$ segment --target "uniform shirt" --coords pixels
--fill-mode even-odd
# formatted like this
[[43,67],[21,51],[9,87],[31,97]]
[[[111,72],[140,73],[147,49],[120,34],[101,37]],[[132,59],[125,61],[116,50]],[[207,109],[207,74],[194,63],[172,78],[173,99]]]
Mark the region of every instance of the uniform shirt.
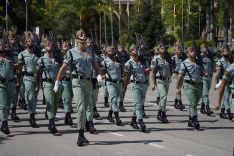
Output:
[[[94,79],[98,78],[97,77],[96,71],[92,65],[92,74],[91,78]],[[96,55],[97,56],[97,60],[100,67],[101,66],[101,62],[104,60],[103,57]]]
[[213,73],[213,64],[210,58],[206,57],[205,56],[202,60],[203,64],[203,71],[204,73],[208,73],[209,77],[211,77]]
[[222,77],[224,73],[225,70],[230,66],[230,62],[229,61],[225,61],[223,57],[219,60],[218,61],[216,64],[216,68],[217,70],[221,70],[221,75],[220,76]]
[[229,66],[226,70],[227,73],[229,73],[225,75],[224,74],[223,79],[229,82],[230,84],[231,82],[230,87],[233,91],[234,89],[234,83],[233,79],[234,75],[234,62],[233,64]]
[[122,77],[122,71],[120,63],[116,62],[117,61],[112,61],[111,59],[107,57],[101,64],[102,71],[103,69],[106,73],[106,77],[109,79],[113,80],[120,81]]
[[82,54],[78,48],[77,50],[76,46],[68,51],[66,55],[67,55],[65,60],[62,62],[72,66],[71,67],[71,69],[72,75],[81,76],[85,76],[83,77],[90,78],[91,76],[92,70],[91,66],[92,66],[94,62],[97,62],[97,58],[95,54],[94,54],[90,48],[88,48],[86,49],[86,53],[84,53],[84,57]]
[[2,59],[4,60],[0,60],[0,80],[12,80],[14,76],[13,75],[13,71],[14,65],[13,63],[10,59],[6,58]]
[[[72,78],[71,67],[72,66],[68,66],[66,69],[64,76],[64,78]],[[66,59],[67,55],[64,55],[64,61]]]
[[45,53],[44,56],[41,57],[38,61],[38,69],[43,70],[42,75],[42,79],[47,79],[56,80],[56,77],[58,72],[60,68],[60,64],[57,62],[56,62],[54,58],[50,58],[48,57],[48,53]]
[[179,72],[181,63],[182,63],[182,59],[177,57],[177,55],[173,55],[175,56],[171,56],[173,57],[171,58],[174,64],[174,70],[176,73]]
[[194,82],[201,82],[201,67],[195,63],[192,63],[189,59],[185,59],[187,60],[183,61],[180,67],[179,73],[184,75],[184,79],[187,80],[192,80]]
[[156,77],[165,78],[169,78],[170,74],[170,67],[168,62],[164,59],[162,59],[159,55],[155,57],[152,59],[151,66],[149,66],[153,69],[157,70]]
[[140,61],[136,62],[131,58],[130,60],[125,63],[125,69],[124,67],[125,72],[129,73],[131,75],[130,80],[136,81],[145,82],[147,81],[145,73],[145,67]]

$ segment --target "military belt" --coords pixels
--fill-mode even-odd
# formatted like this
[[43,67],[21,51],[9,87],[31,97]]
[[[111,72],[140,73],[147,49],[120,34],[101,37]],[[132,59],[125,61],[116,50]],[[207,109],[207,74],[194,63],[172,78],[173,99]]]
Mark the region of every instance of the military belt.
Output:
[[139,84],[147,84],[149,82],[147,81],[138,81],[132,80],[129,82]]
[[75,78],[80,79],[87,80],[91,81],[91,78],[90,77],[86,77],[78,75],[72,75],[74,79]]
[[157,79],[165,81],[168,81],[169,79],[164,77],[156,76],[156,80]]
[[108,79],[107,77],[106,81],[111,82],[117,84],[123,83],[122,82],[122,80],[116,80]]
[[50,79],[43,79],[43,83],[44,82],[54,83],[54,80]]
[[21,74],[24,76],[29,76],[34,77],[34,73],[24,72]]
[[232,94],[232,99],[234,99],[234,94]]
[[5,79],[1,79],[0,82],[5,83],[14,82],[15,79],[11,79],[9,80]]
[[71,81],[71,78],[66,77],[61,80],[63,81]]
[[200,82],[197,82],[189,80],[185,80],[184,82],[192,85],[202,85],[204,83]]

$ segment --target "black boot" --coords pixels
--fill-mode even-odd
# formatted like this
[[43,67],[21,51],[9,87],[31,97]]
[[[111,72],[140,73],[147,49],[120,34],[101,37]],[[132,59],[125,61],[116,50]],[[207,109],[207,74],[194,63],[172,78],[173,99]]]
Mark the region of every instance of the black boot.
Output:
[[24,98],[20,98],[18,101],[18,106],[23,109],[26,110],[27,110],[27,106],[26,101]]
[[200,125],[197,119],[197,116],[193,116],[195,117],[189,117],[188,126],[189,127],[194,127],[195,129],[199,129],[200,127]]
[[135,129],[140,129],[137,124],[136,119],[137,117],[136,116],[132,116],[132,119],[130,123],[130,126],[134,128]]
[[72,126],[73,125],[73,121],[71,117],[71,113],[69,112],[68,111],[65,115],[65,119],[64,122],[67,126],[68,125]]
[[45,112],[45,119],[48,119],[47,109]]
[[63,109],[64,109],[63,101],[61,97],[59,100],[58,108]]
[[99,119],[100,115],[97,111],[97,108],[95,106],[93,109],[93,118],[97,119],[98,117]]
[[16,108],[14,107],[10,109],[12,110],[11,116],[11,119],[15,122],[19,122],[20,120],[20,119],[16,114]]
[[162,110],[160,108],[158,111],[157,119],[160,121],[162,121]]
[[105,107],[109,107],[108,98],[109,97],[104,97],[104,105]]
[[78,140],[77,141],[77,145],[79,146],[83,146],[84,142],[84,129],[80,129],[79,132]]
[[96,134],[96,129],[94,127],[93,121],[90,121],[88,122],[89,126],[89,132],[92,134]]
[[2,121],[1,132],[2,132],[7,135],[10,134],[10,131],[8,127],[8,121]]
[[162,123],[168,123],[167,116],[166,117],[166,112],[161,111],[163,112],[161,112],[162,116],[162,121],[161,119]]
[[209,105],[206,105],[206,110],[207,116],[211,116],[209,115],[214,114],[213,110],[212,112]]
[[156,102],[157,105],[159,105],[160,99],[160,97],[157,97]]
[[113,111],[111,110],[109,110],[109,113],[107,117],[108,120],[113,123],[114,122],[115,122],[113,118],[112,117]]
[[119,112],[114,112],[114,113],[116,120],[116,125],[121,126],[122,126],[122,122],[119,117]]
[[29,122],[32,128],[39,128],[39,127],[36,122],[35,118],[35,114],[30,114],[30,117]]
[[122,112],[126,112],[126,110],[124,106],[123,105],[123,101],[121,102],[119,102],[119,110]]
[[143,119],[139,119],[138,121],[140,125],[140,131],[145,133],[146,131],[146,127],[143,121]]
[[149,117],[145,112],[144,105],[142,105],[142,108],[143,118],[149,118]]
[[201,104],[200,112],[203,114],[207,114],[205,106],[205,103],[203,101]]
[[233,115],[230,108],[229,108],[225,111],[227,111],[228,119],[231,120],[233,119]]
[[49,131],[53,134],[57,133],[57,130],[55,125],[54,118],[51,118],[49,121],[49,126],[48,127]]
[[228,117],[225,113],[225,108],[221,108],[220,114],[220,118],[224,119],[228,119]]
[[174,107],[175,109],[179,109],[179,106],[178,99],[175,99],[174,103]]
[[179,108],[182,112],[185,108],[184,104],[183,106],[182,100],[178,100],[179,106]]

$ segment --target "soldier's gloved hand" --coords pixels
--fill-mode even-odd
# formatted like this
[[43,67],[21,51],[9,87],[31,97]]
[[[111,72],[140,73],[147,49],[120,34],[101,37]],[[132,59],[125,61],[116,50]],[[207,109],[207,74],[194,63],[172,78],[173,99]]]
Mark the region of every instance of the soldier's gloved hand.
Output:
[[56,79],[55,84],[53,89],[55,93],[57,93],[60,85],[61,83],[62,82],[57,80]]
[[100,74],[97,76],[97,80],[100,87],[102,84],[102,76]]

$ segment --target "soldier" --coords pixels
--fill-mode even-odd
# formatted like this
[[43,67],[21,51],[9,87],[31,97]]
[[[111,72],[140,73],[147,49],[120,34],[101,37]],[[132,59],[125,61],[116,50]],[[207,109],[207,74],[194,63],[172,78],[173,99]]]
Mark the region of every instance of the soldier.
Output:
[[[65,74],[62,80],[62,97],[63,103],[65,110],[65,118],[64,123],[71,126],[73,125],[73,121],[71,117],[72,109],[72,100],[73,96],[72,85],[72,76],[71,69],[69,66],[66,70]],[[69,49],[69,43],[68,41],[64,41],[62,45],[61,51],[64,56],[64,59],[66,59],[67,52]]]
[[[230,87],[232,91],[232,104],[234,100],[233,96],[234,92],[234,80],[233,82],[234,74],[234,64],[231,65],[225,70],[221,85],[219,91],[218,97],[218,101],[215,107],[216,110],[220,110],[219,109],[221,105],[222,98],[226,88],[225,87],[229,85],[230,85]],[[229,120],[232,120],[233,118],[233,113],[232,115],[231,110],[232,109],[228,110],[228,114]]]
[[57,111],[59,98],[61,97],[61,87],[59,87],[58,91],[55,93],[53,90],[53,89],[55,85],[56,76],[59,70],[60,66],[59,61],[56,59],[55,58],[53,49],[52,45],[53,46],[50,40],[46,39],[44,42],[44,44],[46,52],[38,61],[38,73],[39,79],[37,82],[37,89],[41,88],[40,87],[41,81],[41,76],[42,78],[42,89],[45,97],[46,107],[46,115],[48,116],[49,122],[48,128],[49,130],[52,134],[56,134],[58,132],[55,125],[55,119]]
[[200,47],[201,54],[200,54],[202,58],[203,70],[203,84],[202,97],[201,102],[202,100],[200,112],[203,114],[207,114],[209,117],[214,112],[210,110],[209,101],[209,93],[211,85],[212,77],[214,69],[214,64],[208,56],[208,49],[207,45],[203,43]]
[[[142,103],[145,97],[146,93],[148,87],[148,83],[147,76],[145,75],[149,75],[150,69],[143,65],[140,61],[138,57],[138,53],[135,46],[133,44],[130,48],[130,56],[131,56],[130,60],[125,63],[125,66],[124,71],[125,71],[124,88],[125,92],[128,84],[130,80],[130,82],[132,95],[133,97],[134,109],[131,122],[130,125],[135,129],[140,129],[140,131],[143,132],[147,132],[146,126],[145,125],[143,121],[143,116]],[[140,125],[140,128],[139,128],[137,124],[136,120],[137,118]]]
[[[59,100],[58,108],[63,109],[64,109],[64,106],[62,96]],[[60,50],[62,52],[63,49],[62,48],[61,42],[57,41],[57,44],[56,42],[58,50]],[[69,44],[66,45],[67,47],[68,45]],[[68,46],[67,48],[68,51]],[[65,112],[66,112],[66,111],[65,110]]]
[[109,107],[109,113],[107,117],[107,119],[111,122],[115,122],[112,117],[113,112],[114,113],[116,120],[116,125],[121,126],[122,124],[122,122],[119,117],[119,108],[117,103],[120,95],[122,83],[122,69],[120,63],[116,62],[115,57],[114,58],[115,54],[113,48],[110,46],[109,46],[105,49],[107,58],[103,61],[101,65],[102,67],[102,75],[105,79],[107,88],[109,95],[110,106]]
[[34,54],[33,47],[32,36],[29,31],[28,33],[25,37],[25,44],[26,50],[23,51],[19,53],[18,58],[20,66],[21,64],[22,70],[23,82],[21,82],[25,88],[25,98],[27,102],[30,115],[29,124],[34,128],[38,128],[38,126],[35,119],[36,107],[36,101],[37,101],[35,89],[36,83],[37,65],[38,57]]
[[181,88],[183,80],[184,79],[183,87],[186,95],[190,104],[189,107],[189,116],[188,127],[193,127],[197,129],[201,128],[197,118],[197,106],[199,101],[201,97],[202,87],[202,83],[201,78],[202,72],[201,68],[196,62],[196,57],[195,50],[193,47],[189,47],[187,53],[188,58],[184,61],[182,63],[180,67],[179,74],[176,87],[176,92],[177,94],[181,94]]
[[[159,91],[157,91],[156,96],[156,102],[158,106],[160,101],[160,96]],[[152,60],[156,59],[154,58],[157,57],[159,53],[157,49],[157,46],[155,46],[154,49],[154,54],[155,54],[153,58],[152,59]]]
[[161,121],[163,123],[168,123],[168,121],[166,115],[166,107],[167,97],[169,85],[169,81],[171,73],[170,72],[170,68],[169,64],[165,59],[165,52],[166,52],[164,44],[160,43],[157,48],[157,50],[159,53],[159,55],[152,60],[151,65],[151,74],[152,90],[156,90],[155,89],[157,83],[157,87],[160,97],[159,107],[158,112],[157,119]]
[[[176,82],[177,84],[178,77],[180,66],[183,60],[183,58],[181,46],[177,45],[176,47],[175,45],[175,54],[176,55],[172,56],[173,65],[172,76],[172,82],[175,86],[176,88]],[[175,108],[181,110],[182,112],[185,108],[185,107],[182,102],[181,98],[181,94],[175,94],[175,98],[174,105]]]
[[[16,95],[16,85],[13,71],[14,67],[17,71],[19,68],[13,62],[13,61],[6,56],[6,52],[2,41],[0,40],[0,83],[0,100],[1,98],[0,105],[0,120],[2,121],[1,130],[3,133],[7,135],[10,134],[10,131],[8,127],[8,118],[10,111],[11,103],[14,98],[17,98],[13,96]],[[17,79],[19,79],[18,76]]]
[[[129,60],[129,56],[126,51],[125,52],[122,45],[118,45],[116,56],[117,63],[118,61],[121,65],[123,71],[124,70],[123,67],[124,69],[124,64]],[[126,110],[123,104],[124,99],[125,95],[126,91],[125,93],[126,90],[123,89],[123,86],[122,86],[120,95],[119,104],[119,110],[122,112],[126,112]]]
[[[217,62],[216,67],[217,72],[215,78],[216,82],[220,81],[219,80],[220,78],[221,80],[224,74],[224,72],[230,65],[230,59],[229,61],[230,55],[230,50],[228,46],[224,46],[221,50],[221,52],[222,58]],[[224,95],[223,98],[221,108],[220,114],[220,118],[227,119],[232,119],[232,116],[230,108],[231,106],[229,98],[231,93],[231,90],[229,85],[225,85]],[[227,115],[226,117],[225,111],[226,109],[228,117]]]
[[[89,141],[85,138],[84,133],[84,127],[86,122],[86,118],[90,118],[92,116],[86,117],[86,112],[88,107],[91,103],[92,86],[91,77],[92,70],[91,69],[92,65],[96,70],[96,73],[99,74],[100,68],[97,62],[97,58],[93,54],[91,50],[92,49],[87,48],[86,41],[86,35],[85,33],[82,29],[76,33],[76,46],[68,51],[66,58],[58,74],[56,83],[55,84],[54,91],[57,92],[60,84],[62,82],[60,82],[68,66],[71,66],[72,73],[73,77],[72,81],[73,91],[75,99],[77,106],[77,122],[79,133],[77,144],[79,146],[83,146],[84,143],[89,143]],[[101,82],[101,77],[100,75],[97,77],[99,82],[100,80]]]

